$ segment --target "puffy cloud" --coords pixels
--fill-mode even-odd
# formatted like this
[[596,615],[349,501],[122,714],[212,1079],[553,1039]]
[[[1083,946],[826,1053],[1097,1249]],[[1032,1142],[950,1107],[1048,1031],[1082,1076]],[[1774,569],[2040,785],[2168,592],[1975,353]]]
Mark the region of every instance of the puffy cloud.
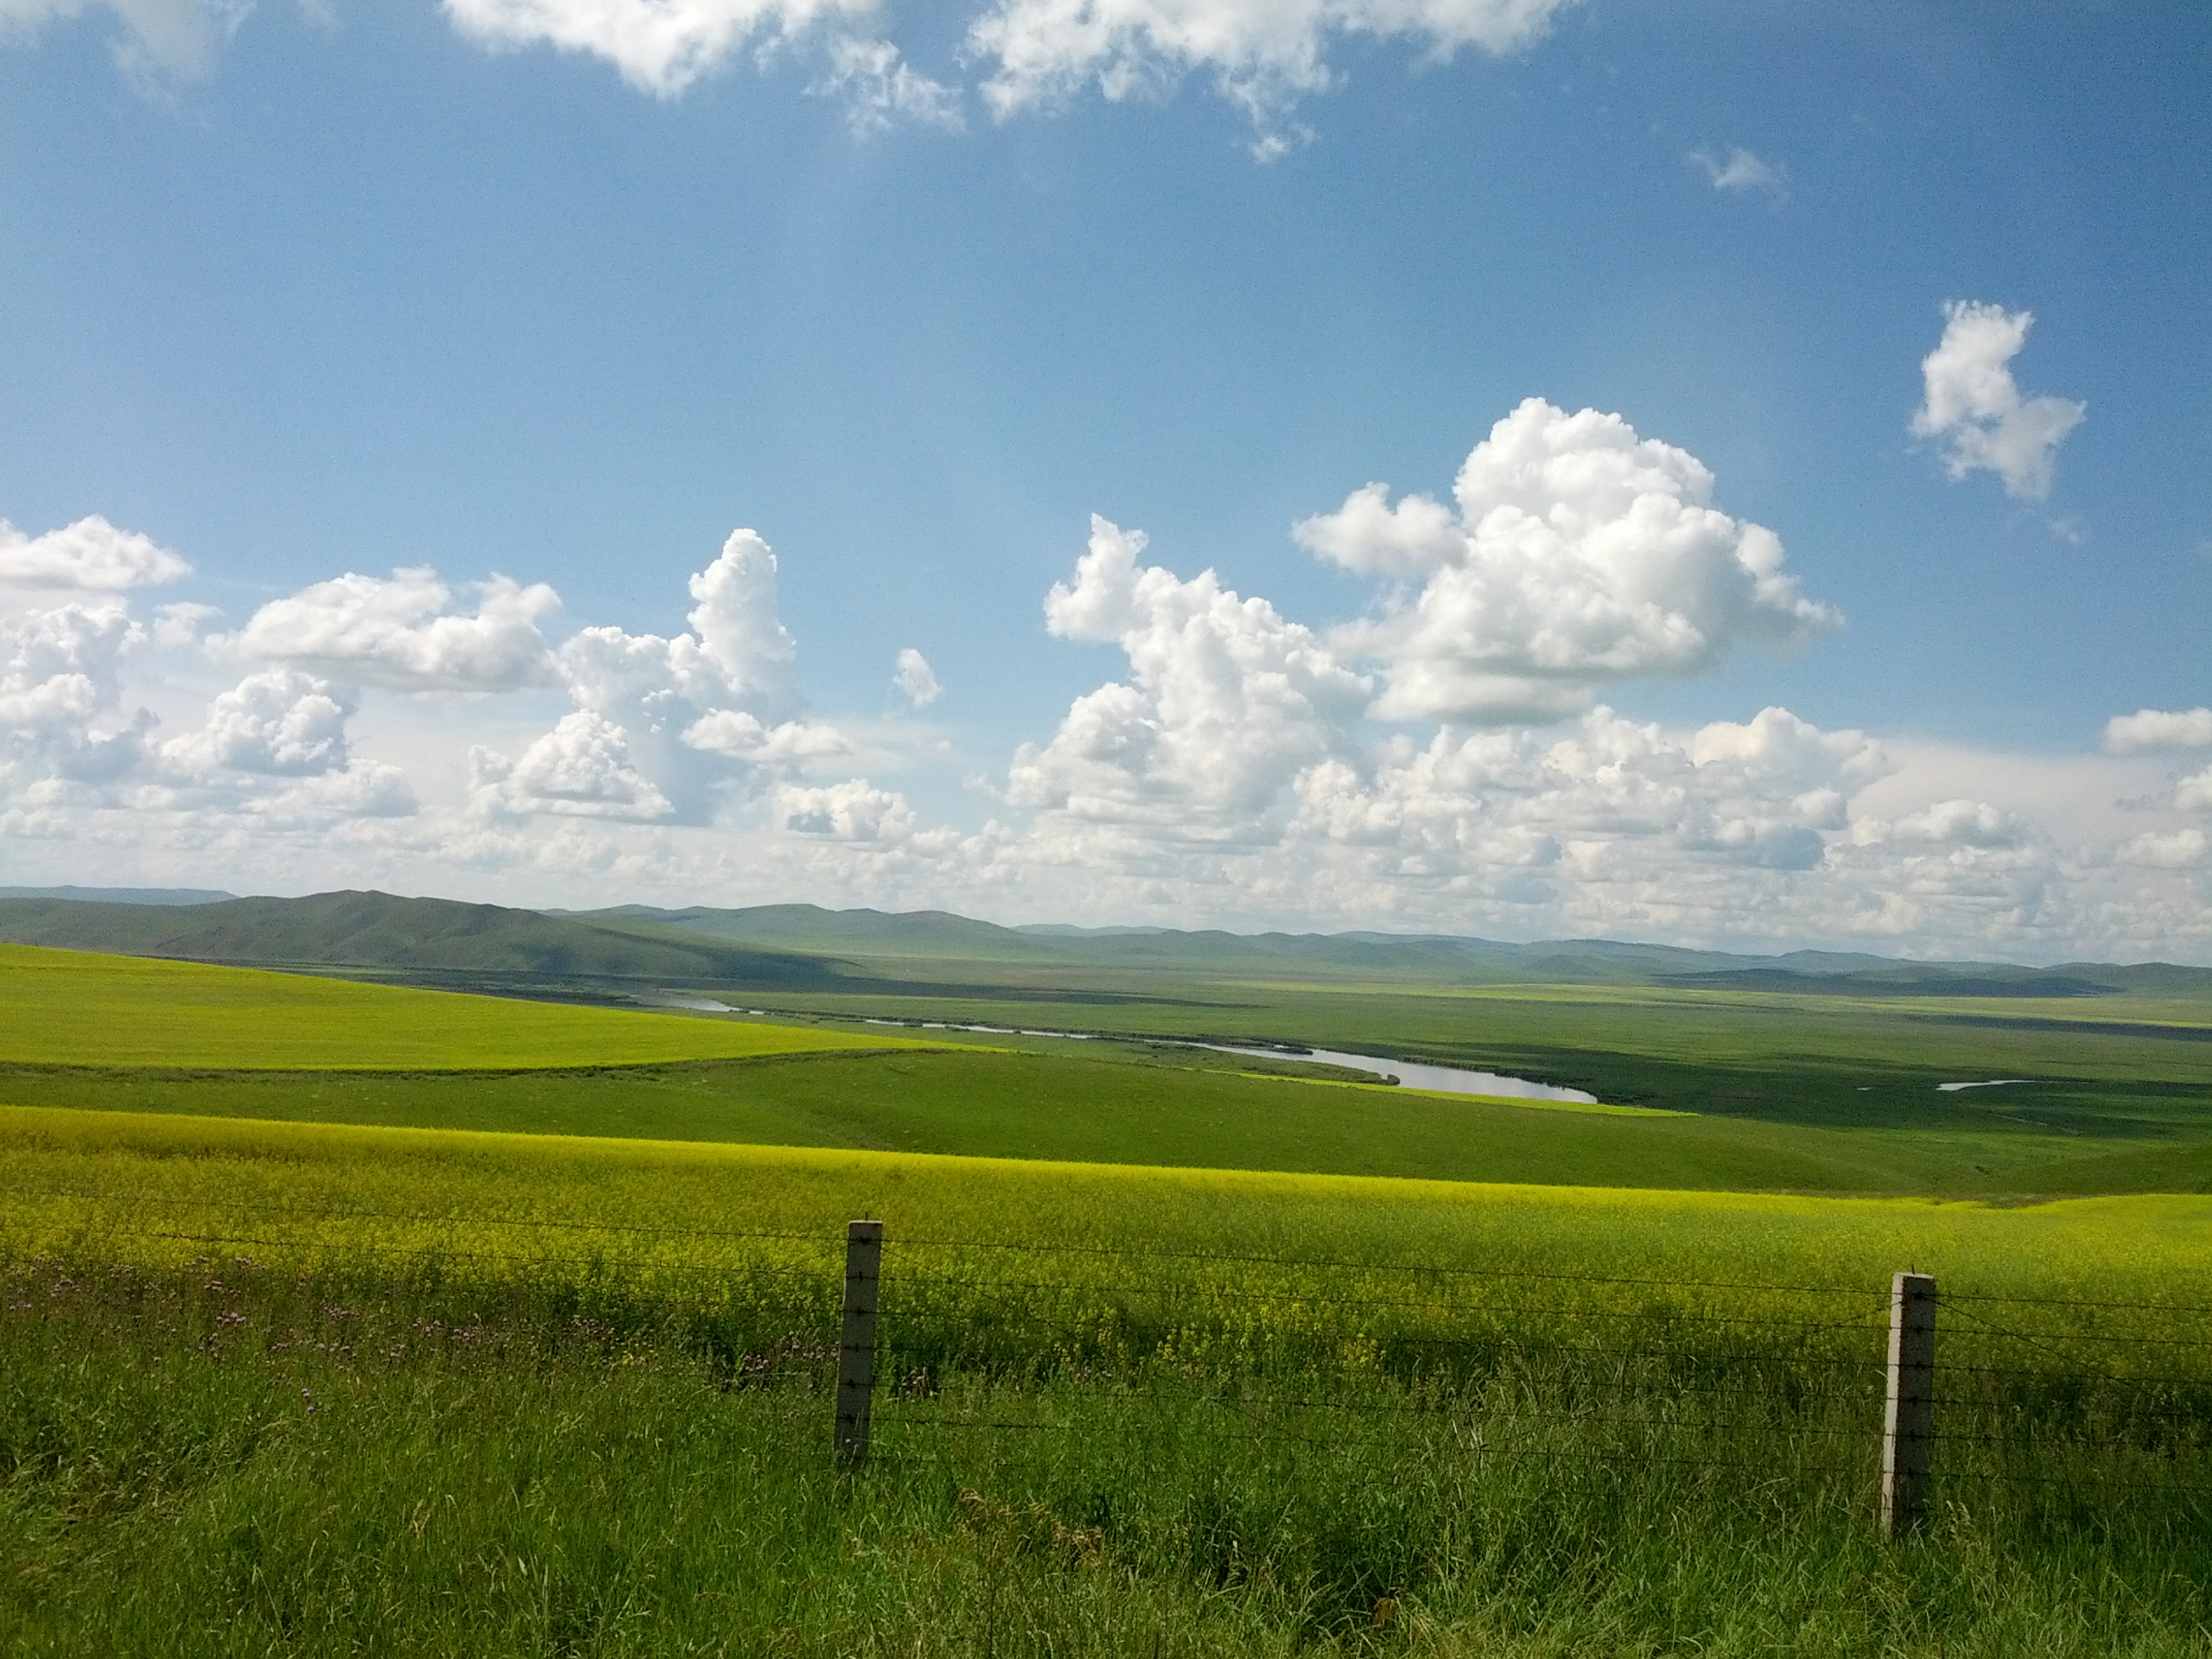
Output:
[[942,696],[943,687],[928,660],[917,648],[905,647],[896,656],[891,688],[912,707],[917,709],[929,706]]
[[1863,827],[1860,839],[1866,844],[1877,844],[1884,841],[1988,848],[2017,847],[2029,837],[2029,825],[2017,814],[1978,800],[1954,799],[1936,803],[1921,811],[1885,823],[1873,822]]
[[471,781],[479,809],[496,813],[535,813],[646,820],[668,817],[676,810],[665,794],[632,765],[627,733],[621,726],[591,710],[576,710],[563,717],[552,730],[533,741],[515,761],[481,748],[471,751]]
[[112,592],[173,581],[190,574],[191,566],[179,556],[139,532],[123,531],[96,514],[33,538],[0,519],[0,583],[28,587]]
[[1480,887],[1506,873],[1524,900],[1538,891],[1522,876],[1559,862],[1571,849],[1586,863],[1601,848],[1643,845],[1642,860],[1806,871],[1820,865],[1827,840],[1847,829],[1849,798],[1886,768],[1879,746],[1858,732],[1824,732],[1780,708],[1767,708],[1748,723],[1715,723],[1682,738],[1597,708],[1569,736],[1547,740],[1533,732],[1439,732],[1426,745],[1386,748],[1367,776],[1339,761],[1299,779],[1302,830],[1366,851],[1375,869],[1425,884]]
[[1075,701],[1052,740],[1041,748],[1024,744],[1012,762],[1009,799],[1093,819],[1139,819],[1198,836],[1249,832],[1293,775],[1334,750],[1371,695],[1370,683],[1343,666],[1308,629],[1283,619],[1265,599],[1239,598],[1208,570],[1188,580],[1137,561],[1146,539],[1094,516],[1091,537],[1072,582],[1054,586],[1045,604],[1048,629],[1062,638],[1118,644],[1128,657],[1132,683],[1113,682]]
[[2191,827],[2170,833],[2145,832],[2121,846],[2117,855],[2123,862],[2161,869],[2181,869],[2204,863],[2209,846],[2212,847],[2204,831]]
[[285,798],[284,805],[306,814],[335,816],[343,819],[386,819],[413,817],[420,811],[420,804],[404,770],[389,763],[356,760],[344,769],[319,774],[306,779]]
[[630,86],[665,99],[678,96],[757,39],[788,40],[831,20],[862,17],[872,9],[868,0],[445,0],[445,12],[462,33],[491,48],[514,49],[542,45],[597,57],[613,65]]
[[398,569],[388,580],[349,573],[263,605],[237,634],[210,640],[210,647],[226,654],[293,664],[344,680],[418,692],[491,692],[557,683],[556,668],[538,625],[561,608],[556,592],[544,583],[524,586],[501,575],[474,586],[474,609],[453,610],[453,591],[428,567]]
[[778,615],[776,558],[757,532],[739,528],[728,538],[716,559],[689,580],[690,631],[667,637],[606,626],[583,629],[562,646],[555,659],[557,673],[586,721],[573,714],[511,764],[489,753],[479,758],[480,799],[509,813],[536,811],[701,823],[709,820],[725,793],[750,787],[762,772],[778,772],[849,751],[849,744],[835,728],[796,719],[799,702],[791,678],[797,646]]
[[77,729],[116,705],[119,658],[142,635],[121,605],[73,604],[0,619],[0,729],[47,737]]
[[250,0],[0,0],[0,44],[11,35],[27,36],[48,23],[64,21],[95,9],[112,12],[122,27],[111,50],[118,69],[143,90],[153,91],[167,83],[199,79],[211,72],[225,44],[251,9]]
[[2113,717],[2107,722],[2100,744],[2106,753],[2122,756],[2159,750],[2183,750],[2212,746],[2212,708],[2201,707],[2179,713],[2145,708],[2134,714]]
[[1731,193],[1765,191],[1778,203],[1789,199],[1787,172],[1780,164],[1765,161],[1742,146],[1732,146],[1724,156],[1702,148],[1688,153],[1687,162],[1705,174],[1716,191]]
[[680,741],[691,748],[757,765],[774,765],[843,756],[853,751],[849,740],[834,726],[800,720],[786,721],[771,726],[743,710],[717,709],[702,717],[682,732]]
[[121,658],[145,638],[124,606],[112,601],[89,605],[76,603],[0,618],[0,757],[5,757],[15,781],[54,776],[89,783],[112,780],[135,768],[143,756],[144,734],[155,722],[143,708],[121,725],[106,723],[119,708]]
[[694,605],[686,616],[694,631],[676,635],[632,635],[615,626],[586,627],[563,645],[558,657],[559,678],[580,706],[605,713],[678,701],[696,704],[740,703],[762,711],[788,711],[796,702],[790,676],[797,646],[778,617],[775,556],[764,541],[751,530],[739,529],[728,538],[718,558],[688,580]]
[[902,795],[878,788],[862,779],[818,787],[788,785],[779,787],[774,798],[777,826],[792,834],[847,842],[874,843],[902,840],[912,833],[915,816]]
[[2086,415],[2086,404],[2045,395],[2023,397],[2008,365],[2023,347],[2033,313],[1976,301],[1951,301],[1945,307],[1946,327],[1938,346],[1923,362],[1925,399],[1911,421],[1914,434],[1939,441],[1948,477],[1960,481],[1978,469],[1996,472],[2008,495],[2025,500],[2041,500],[2051,489],[2058,447]]
[[1590,707],[1601,685],[1638,676],[1682,676],[1712,667],[1737,643],[1784,648],[1839,623],[1836,611],[1803,597],[1772,532],[1711,507],[1712,474],[1686,451],[1639,436],[1622,417],[1588,409],[1571,415],[1533,398],[1500,421],[1470,454],[1455,481],[1456,513],[1425,495],[1389,506],[1384,485],[1357,490],[1336,513],[1301,521],[1293,533],[1311,551],[1350,570],[1422,583],[1389,596],[1378,615],[1337,634],[1340,650],[1381,664],[1388,686],[1373,712],[1380,718],[1490,723],[1559,719]]
[[221,612],[214,606],[191,602],[179,602],[156,606],[151,635],[156,645],[170,647],[190,647],[199,644],[203,628]]
[[172,766],[195,773],[217,769],[280,775],[301,775],[343,771],[350,760],[345,723],[353,708],[349,699],[327,682],[290,669],[277,669],[249,676],[211,702],[203,729],[161,744],[161,757]]
[[707,659],[714,665],[729,696],[780,706],[793,699],[791,675],[797,645],[778,617],[776,556],[757,532],[741,528],[732,532],[716,560],[689,580],[689,590],[696,604],[687,616]]
[[[0,617],[0,833],[78,837],[116,815],[107,839],[137,842],[162,831],[200,846],[242,846],[247,823],[270,833],[328,830],[347,820],[415,814],[419,805],[398,769],[354,756],[345,726],[355,704],[349,691],[292,668],[253,672],[209,701],[199,726],[163,744],[151,740],[156,717],[144,708],[122,716],[125,666],[159,679],[165,652],[191,647],[207,606],[161,606],[152,630],[141,627],[118,598]],[[97,574],[116,568],[95,557],[78,568]]]
[[1261,131],[1260,154],[1277,154],[1285,143],[1275,127],[1299,96],[1328,89],[1335,78],[1326,60],[1332,43],[1344,37],[1413,40],[1433,60],[1447,60],[1464,46],[1502,55],[1534,43],[1571,0],[1001,0],[969,27],[969,51],[995,65],[981,92],[998,118],[1061,101],[1092,82],[1109,100],[1157,94],[1192,70],[1211,70],[1221,92],[1246,111]]
[[848,35],[834,39],[829,48],[830,68],[809,90],[840,100],[845,106],[848,127],[858,136],[871,136],[905,124],[957,131],[964,126],[961,91],[919,72],[905,61],[898,48],[888,41]]
[[2175,785],[2172,804],[2183,810],[2212,811],[2212,766],[2181,779]]

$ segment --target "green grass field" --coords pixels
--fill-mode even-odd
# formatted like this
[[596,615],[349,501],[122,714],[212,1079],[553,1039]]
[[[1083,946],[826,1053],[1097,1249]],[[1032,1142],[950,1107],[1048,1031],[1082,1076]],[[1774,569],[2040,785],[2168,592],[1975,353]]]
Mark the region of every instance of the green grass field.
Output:
[[[195,965],[0,946],[0,1102],[324,1121],[938,1152],[960,1155],[1480,1181],[1838,1193],[2032,1195],[2205,1189],[2212,1173],[2212,1042],[2045,1027],[2041,1005],[2001,1005],[1996,1028],[1932,1022],[1920,1006],[1869,1007],[1865,1000],[1560,988],[1388,999],[1278,991],[1225,1035],[1267,1042],[1307,1035],[1385,1054],[1473,1062],[1601,1085],[1607,1102],[1662,1103],[1675,1116],[1568,1110],[1372,1087],[1314,1086],[1327,1071],[1170,1044],[891,1031],[848,1022],[763,1022],[527,1003]],[[1936,1085],[1966,1075],[2029,1078],[2007,1088],[1944,1093]],[[1160,1009],[1119,1008],[1113,1018],[1135,1024]]]
[[0,1063],[49,1066],[177,1067],[227,1071],[295,1070],[501,1069],[636,1065],[696,1059],[905,1046],[899,1038],[865,1032],[834,1034],[783,1024],[688,1018],[671,1014],[568,1006],[362,984],[288,974],[0,944]]
[[[2029,1206],[1368,1180],[16,1109],[1,1113],[0,1640],[12,1653],[1413,1653],[1464,1655],[2166,1656],[2206,1652],[2212,1565],[2197,1546],[2212,1518],[2212,1319],[2197,1298],[2212,1261],[2207,1200],[2112,1197]],[[1949,1296],[2056,1297],[2130,1307],[1967,1303],[1946,1316],[1942,1507],[1923,1538],[1885,1549],[1870,1520],[1887,1275],[1905,1262],[1936,1272]],[[826,1456],[842,1220],[861,1212],[887,1221],[878,1455],[860,1477],[838,1476]]]
[[[1424,1181],[589,1138],[287,1124],[173,1115],[0,1107],[5,1237],[17,1254],[54,1253],[175,1213],[198,1217],[191,1229],[275,1240],[322,1269],[367,1244],[410,1255],[466,1249],[473,1228],[509,1241],[548,1225],[575,1252],[629,1269],[656,1261],[715,1262],[711,1247],[678,1235],[771,1232],[837,1246],[849,1217],[874,1214],[911,1238],[1139,1249],[1168,1241],[1179,1249],[1519,1273],[1569,1262],[1587,1274],[1785,1285],[1862,1283],[1875,1296],[1899,1267],[1938,1272],[1959,1291],[2189,1302],[2212,1265],[2212,1198],[2167,1194],[2099,1197],[2031,1205]],[[209,1240],[155,1238],[143,1260],[186,1260]]]
[[[1412,1654],[1571,1659],[1667,1655],[2001,1659],[2212,1655],[2212,1055],[2194,1006],[2106,997],[2059,1005],[1519,987],[1462,994],[1155,982],[1151,1002],[1024,1006],[1021,1023],[1119,1030],[1094,1042],[891,1032],[851,1018],[1004,1013],[926,997],[799,1008],[782,1024],[534,1004],[44,951],[0,950],[0,1648],[12,1654]],[[1885,1547],[1871,1518],[1887,1284],[1899,1267],[1934,1272],[1943,1289],[1937,1512],[1912,1542]],[[1310,1042],[1586,1083],[1615,1109],[1556,1109],[1358,1085],[1293,1060],[1257,1061],[1145,1040],[1145,1033]],[[827,1457],[843,1224],[861,1214],[886,1222],[877,1456],[857,1477]],[[1999,1075],[2029,1083],[1945,1094],[1936,1083]]]

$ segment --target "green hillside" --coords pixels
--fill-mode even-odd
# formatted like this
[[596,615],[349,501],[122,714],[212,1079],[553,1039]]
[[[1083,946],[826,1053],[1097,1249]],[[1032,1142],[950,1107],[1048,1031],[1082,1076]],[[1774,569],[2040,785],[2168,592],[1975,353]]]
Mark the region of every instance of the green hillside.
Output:
[[[1502,997],[1318,999],[1260,1006],[1245,1016],[1320,1026],[1352,1011],[1386,1019],[1433,1008],[1464,1024],[1504,1018],[1551,1038],[1550,1060],[1610,1078],[1609,1102],[1665,1099],[1688,1115],[1487,1100],[1343,1082],[1345,1072],[1152,1041],[1006,1036],[915,1042],[875,1030],[575,1007],[164,961],[0,946],[0,1103],[268,1119],[902,1151],[1065,1161],[1644,1188],[1983,1194],[2195,1189],[2212,1179],[2212,1042],[2031,1027],[1996,1032],[1917,1023],[1856,1000],[1790,1009],[1768,1000],[1576,988]],[[2029,1083],[1948,1093],[1937,1086],[1976,1053]],[[1158,1006],[1092,1012],[1161,1015]]]
[[571,979],[802,985],[835,982],[833,967],[811,957],[781,954],[634,924],[618,930],[496,906],[347,890],[295,899],[258,897],[179,906],[40,899],[0,899],[0,941],[72,949],[246,964],[325,966],[363,969]]
[[[917,1046],[893,1037],[765,1024],[513,1000],[240,969],[0,945],[0,1066],[102,1071],[114,1082],[144,1066],[232,1073],[273,1069],[357,1072],[628,1066],[743,1056]],[[204,1088],[216,1079],[201,1075],[191,1084]]]
[[1766,957],[1600,939],[1509,944],[1474,938],[1141,929],[1009,928],[937,911],[897,913],[788,904],[732,909],[629,908],[570,915],[604,926],[647,924],[695,938],[865,963],[885,978],[980,980],[979,968],[1013,971],[1026,983],[1073,984],[1147,974],[1416,985],[1610,984],[1864,995],[2092,997],[2122,993],[2212,998],[2212,970],[2157,963],[2132,966],[2079,963],[2047,969],[2001,963],[1916,963],[1870,955],[1807,951]]
[[1468,937],[1001,927],[939,911],[828,910],[810,905],[663,909],[632,905],[592,912],[545,912],[365,892],[239,899],[185,891],[64,890],[10,898],[0,889],[0,941],[204,961],[307,968],[524,994],[626,996],[641,985],[1066,1001],[1069,1004],[1210,1000],[1192,981],[1444,988],[1510,985],[1606,985],[1867,997],[2094,999],[2124,994],[2212,1001],[2212,969],[2072,963],[2051,969],[1996,963],[1907,963],[1859,953],[1802,951],[1763,957],[1596,939],[1513,945]]

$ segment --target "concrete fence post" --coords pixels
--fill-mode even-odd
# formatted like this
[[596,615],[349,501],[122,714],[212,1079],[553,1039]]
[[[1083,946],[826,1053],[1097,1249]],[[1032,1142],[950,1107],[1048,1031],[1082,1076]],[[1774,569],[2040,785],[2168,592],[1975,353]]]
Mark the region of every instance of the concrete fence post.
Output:
[[1936,1279],[1926,1274],[1900,1271],[1893,1278],[1888,1352],[1881,1498],[1881,1526],[1885,1538],[1900,1538],[1917,1528],[1924,1516],[1932,1465],[1936,1327],[1937,1303]]
[[869,1442],[883,1234],[881,1221],[856,1219],[848,1223],[844,1292],[836,1406],[836,1457],[841,1467],[855,1468],[866,1460]]

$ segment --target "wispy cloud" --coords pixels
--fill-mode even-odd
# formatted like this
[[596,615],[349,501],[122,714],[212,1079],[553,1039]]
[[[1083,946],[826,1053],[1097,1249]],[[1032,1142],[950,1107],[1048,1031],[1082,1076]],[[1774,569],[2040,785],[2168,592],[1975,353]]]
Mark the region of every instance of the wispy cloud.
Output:
[[1686,158],[1687,163],[1704,173],[1715,189],[1726,193],[1765,193],[1778,204],[1789,200],[1788,172],[1782,164],[1765,160],[1742,146],[1732,146],[1723,155],[1705,147],[1692,150]]
[[816,94],[838,99],[844,105],[848,126],[859,137],[884,132],[902,125],[919,125],[957,132],[965,125],[962,90],[917,71],[888,40],[841,35],[830,45],[830,69],[809,88]]
[[158,97],[179,83],[202,79],[212,72],[225,46],[252,9],[251,0],[0,0],[0,43],[88,13],[112,12],[120,26],[110,49],[119,70],[140,92]]

